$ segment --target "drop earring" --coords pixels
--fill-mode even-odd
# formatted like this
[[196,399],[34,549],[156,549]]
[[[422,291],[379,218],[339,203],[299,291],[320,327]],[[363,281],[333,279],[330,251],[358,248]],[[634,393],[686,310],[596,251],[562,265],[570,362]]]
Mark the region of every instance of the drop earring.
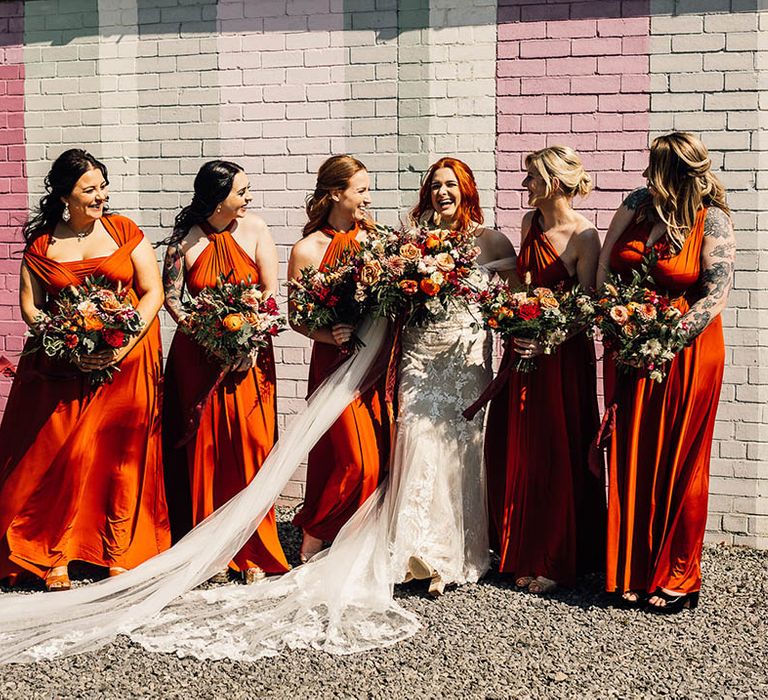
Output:
[[65,203],[65,205],[64,209],[62,213],[62,220],[66,223],[70,221],[71,217],[71,215],[68,203]]

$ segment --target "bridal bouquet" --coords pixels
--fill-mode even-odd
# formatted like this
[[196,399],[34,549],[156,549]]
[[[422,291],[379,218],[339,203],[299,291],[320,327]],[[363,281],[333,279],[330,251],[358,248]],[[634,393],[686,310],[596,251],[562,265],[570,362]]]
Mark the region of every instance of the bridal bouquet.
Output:
[[[368,305],[368,291],[361,281],[364,265],[362,257],[358,254],[351,254],[329,269],[321,271],[311,266],[302,269],[298,279],[289,281],[288,285],[291,291],[290,319],[293,324],[305,326],[310,332],[340,323],[357,326],[365,313]],[[351,345],[356,346],[360,341],[354,336]]]
[[[536,340],[543,345],[544,354],[550,354],[567,339],[569,331],[588,324],[594,311],[592,299],[577,286],[567,287],[560,285],[552,289],[545,287],[531,288],[530,273],[526,273],[524,289],[513,291],[507,284],[501,283],[492,286],[476,295],[485,326],[506,339],[515,337]],[[518,357],[515,366],[516,371],[527,372],[536,367],[536,358]]]
[[215,285],[204,289],[185,306],[188,313],[180,327],[183,332],[189,335],[212,357],[216,359],[224,366],[234,365],[247,355],[267,346],[271,338],[286,329],[285,318],[281,316],[275,297],[265,295],[256,284],[249,281],[229,282],[227,276],[221,274]]
[[599,291],[595,305],[594,324],[599,331],[605,348],[614,353],[619,369],[626,372],[639,367],[646,370],[653,381],[660,382],[665,378],[669,362],[685,344],[685,324],[680,321],[681,311],[672,305],[669,297],[653,289],[654,283],[650,271],[655,263],[655,256],[652,252],[644,260],[639,271],[633,270],[631,280],[625,282],[613,274]]
[[373,314],[393,319],[402,318],[405,325],[423,325],[436,318],[446,309],[451,300],[470,300],[475,292],[470,279],[474,268],[474,262],[480,252],[473,233],[448,230],[437,230],[424,227],[398,231],[377,224],[361,250],[362,258],[360,277],[363,288],[369,295]]
[[[140,315],[127,299],[128,291],[119,284],[114,290],[104,276],[86,278],[82,285],[64,288],[54,303],[55,311],[52,315],[41,315],[30,334],[34,339],[30,353],[41,348],[47,356],[75,363],[79,358],[105,350],[116,350],[126,346],[132,338],[140,333],[144,325]],[[114,371],[120,371],[115,366],[88,372],[88,378],[91,385],[98,386],[111,381]]]

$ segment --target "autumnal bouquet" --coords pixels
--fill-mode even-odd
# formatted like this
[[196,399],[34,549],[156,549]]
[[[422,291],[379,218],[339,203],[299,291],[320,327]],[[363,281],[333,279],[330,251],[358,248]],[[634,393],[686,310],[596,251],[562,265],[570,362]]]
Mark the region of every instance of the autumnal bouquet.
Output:
[[655,290],[651,270],[656,260],[655,254],[651,253],[645,257],[639,270],[633,270],[631,279],[626,281],[612,274],[600,290],[595,303],[594,324],[602,337],[602,341],[607,350],[613,352],[620,370],[629,371],[633,368],[645,368],[652,380],[660,383],[665,378],[669,362],[685,344],[685,323],[681,321],[681,312],[671,302],[668,296]]
[[363,260],[360,277],[361,284],[370,297],[372,312],[375,316],[402,319],[405,325],[423,325],[433,320],[446,310],[451,300],[470,301],[475,291],[471,278],[480,249],[476,246],[474,233],[448,230],[439,230],[422,227],[399,231],[377,224],[362,247]]
[[[30,334],[34,339],[30,352],[42,349],[47,356],[76,363],[79,358],[105,350],[117,350],[126,346],[134,336],[138,336],[144,325],[140,315],[127,299],[128,291],[119,284],[114,290],[104,276],[86,278],[82,285],[65,287],[54,302],[55,312],[51,315],[41,315]],[[91,385],[98,386],[111,381],[114,371],[120,371],[116,366],[87,372]]]
[[[536,340],[542,345],[544,354],[550,354],[567,339],[569,332],[589,323],[593,309],[592,299],[577,286],[558,285],[554,288],[542,287],[531,288],[530,273],[526,273],[525,287],[516,291],[504,283],[493,285],[477,294],[477,299],[485,326],[506,339],[515,337]],[[536,367],[536,357],[518,357],[515,366],[516,371],[527,372]]]
[[204,289],[185,306],[188,313],[180,327],[182,331],[189,335],[212,357],[226,367],[235,365],[247,355],[267,346],[271,337],[276,336],[286,328],[285,319],[280,313],[276,300],[271,296],[266,295],[251,281],[228,282],[228,276],[221,274],[214,286]]
[[[329,328],[337,324],[346,324],[357,326],[368,309],[368,292],[360,280],[364,263],[362,256],[358,253],[352,253],[344,258],[328,269],[322,271],[310,265],[300,271],[299,278],[288,282],[291,300],[290,319],[293,324],[304,326],[311,332],[318,329]],[[358,348],[363,343],[354,334],[347,349]]]

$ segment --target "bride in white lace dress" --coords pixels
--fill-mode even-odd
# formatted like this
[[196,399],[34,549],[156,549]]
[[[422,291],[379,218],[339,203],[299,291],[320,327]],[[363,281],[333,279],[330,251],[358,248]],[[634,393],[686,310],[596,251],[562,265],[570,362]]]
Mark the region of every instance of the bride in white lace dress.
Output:
[[[251,587],[231,585],[198,592],[191,590],[221,568],[250,536],[309,449],[364,386],[370,369],[387,339],[386,323],[378,321],[359,330],[364,347],[324,382],[284,434],[251,484],[169,550],[122,575],[62,594],[0,595],[0,662],[24,662],[85,651],[103,645],[122,632],[148,649],[206,658],[254,659],[290,648],[317,648],[333,653],[352,653],[393,644],[415,633],[420,628],[416,616],[400,607],[393,598],[393,585],[409,578],[429,578],[431,592],[440,593],[445,584],[477,581],[488,567],[487,523],[482,445],[482,416],[466,422],[460,413],[475,399],[490,378],[490,344],[486,333],[473,328],[473,310],[457,307],[432,326],[404,330],[396,440],[389,476],[339,533],[331,548],[285,575]],[[414,216],[439,218],[439,225],[476,230],[481,269],[501,271],[514,269],[514,251],[506,236],[483,227],[474,178],[469,167],[455,159],[441,159],[428,170]]]
[[[404,332],[399,391],[399,415],[390,478],[392,509],[390,528],[393,571],[397,579],[430,578],[430,593],[441,593],[445,584],[477,581],[488,568],[488,551],[485,473],[483,461],[483,415],[466,422],[461,411],[472,403],[491,379],[491,344],[489,336],[481,327],[478,310],[457,305],[439,320],[424,327],[407,328]],[[514,249],[504,234],[484,227],[474,176],[468,166],[455,158],[443,158],[432,165],[424,179],[417,205],[410,214],[415,221],[427,221],[442,228],[474,229],[481,252],[477,262],[482,270],[510,271],[514,263]]]

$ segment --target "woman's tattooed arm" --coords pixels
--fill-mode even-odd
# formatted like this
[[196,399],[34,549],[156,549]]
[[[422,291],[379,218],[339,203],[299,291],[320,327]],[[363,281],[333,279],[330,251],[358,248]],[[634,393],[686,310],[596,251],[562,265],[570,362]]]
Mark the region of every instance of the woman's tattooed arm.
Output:
[[165,294],[165,307],[178,325],[186,315],[182,301],[184,286],[184,256],[179,244],[170,244],[166,251],[163,269],[163,283]]
[[732,223],[728,215],[719,208],[712,207],[707,211],[701,254],[701,267],[700,284],[702,297],[692,306],[682,319],[686,327],[686,344],[688,344],[706,328],[709,324],[725,307],[733,280],[736,246]]

